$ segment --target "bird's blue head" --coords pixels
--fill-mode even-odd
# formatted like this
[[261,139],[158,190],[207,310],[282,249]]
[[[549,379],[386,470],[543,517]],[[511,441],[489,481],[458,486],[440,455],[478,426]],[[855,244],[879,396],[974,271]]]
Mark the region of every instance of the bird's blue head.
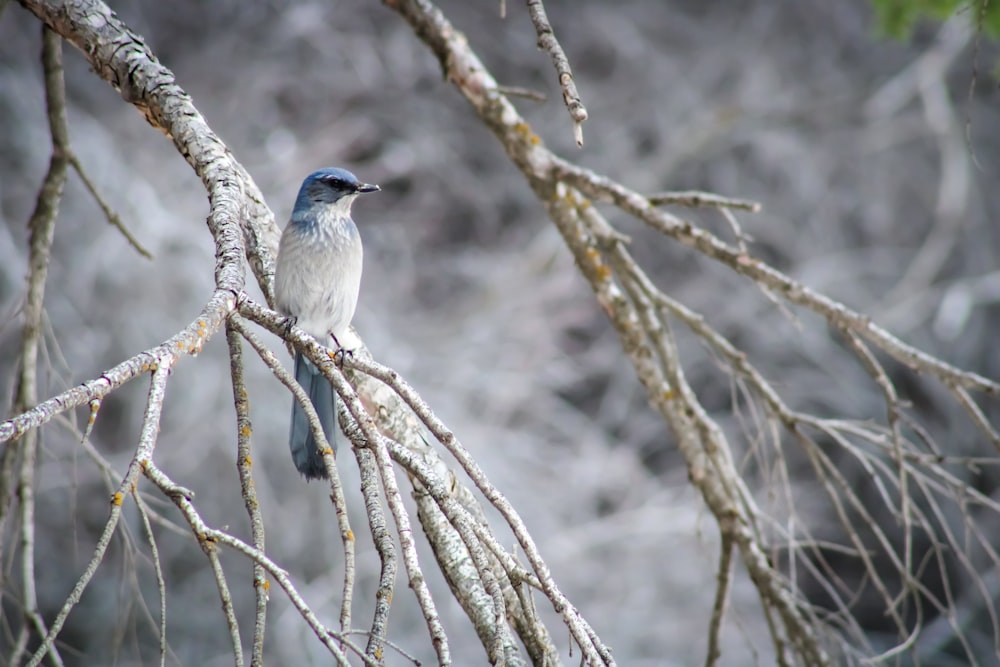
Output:
[[317,204],[334,204],[342,200],[348,204],[358,194],[373,192],[381,190],[378,185],[364,183],[359,181],[353,173],[341,168],[323,168],[312,173],[306,177],[302,184],[295,203],[295,210],[302,210]]

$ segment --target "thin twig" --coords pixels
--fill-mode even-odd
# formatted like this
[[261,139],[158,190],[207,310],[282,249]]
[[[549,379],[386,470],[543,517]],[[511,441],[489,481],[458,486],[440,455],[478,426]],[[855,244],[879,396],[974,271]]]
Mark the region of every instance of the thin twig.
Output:
[[[262,515],[253,478],[253,465],[251,439],[252,432],[249,399],[244,378],[243,351],[239,333],[232,327],[232,317],[227,323],[226,334],[230,360],[230,368],[236,414],[237,440],[237,467],[241,484],[241,493],[251,524],[251,534],[254,547],[261,552],[265,552],[265,533]],[[256,607],[251,659],[251,667],[263,667],[264,662],[263,649],[266,624],[269,582],[261,565],[254,563],[253,575]]]
[[132,247],[141,255],[147,259],[153,260],[153,256],[129,230],[118,215],[102,196],[96,186],[89,177],[75,153],[70,150],[68,157],[70,163],[81,179],[85,186],[102,210],[108,222],[118,229]]
[[[374,425],[340,371],[332,361],[328,350],[299,328],[286,326],[284,333],[290,341],[324,372],[340,396],[350,416],[360,427],[363,438],[355,443],[359,462],[364,472],[367,466],[365,451],[375,455],[374,467],[385,493],[385,498],[394,519],[403,553],[403,562],[412,588],[425,619],[441,664],[450,664],[450,650],[436,607],[419,564],[407,513],[404,507],[388,454],[380,443]],[[305,411],[321,449],[325,441],[318,419],[307,396],[293,380],[294,387],[290,386]],[[376,497],[378,484],[363,476],[363,490],[371,522],[374,507],[380,505]],[[377,611],[376,621],[382,617],[382,624],[387,619],[388,603],[391,599],[391,590],[389,595],[379,598],[386,603],[382,615]],[[372,639],[387,635],[383,628],[373,628]],[[327,464],[332,479],[336,476],[335,465]],[[263,358],[271,353],[265,349],[256,349]],[[373,537],[379,540],[373,525]],[[271,370],[278,374],[273,365]]]
[[960,369],[904,342],[873,322],[870,317],[854,311],[843,304],[813,290],[760,260],[742,252],[706,231],[652,206],[645,197],[614,181],[552,155],[556,173],[591,198],[612,203],[643,221],[651,227],[744,275],[762,287],[773,291],[789,301],[819,314],[833,326],[853,330],[902,363],[914,370],[932,375],[943,381],[979,391],[1000,398],[1000,383],[973,372]]
[[[325,372],[332,370],[331,378],[344,400],[341,421],[345,431],[355,444],[362,472],[362,489],[370,517],[379,504],[378,486],[380,462],[370,459],[371,447],[368,443],[372,433],[357,426],[356,396],[340,385],[344,381],[339,369],[332,365],[325,352],[316,353],[325,349],[296,327],[288,328],[284,317],[244,297],[240,301],[241,314],[278,334],[286,335],[293,344],[308,356]],[[493,609],[493,617],[487,639],[496,654],[508,654],[508,646],[515,646],[505,639],[509,634],[503,626],[504,607],[502,591],[481,551],[475,529],[464,520],[468,513],[458,511],[458,506],[454,504],[453,492],[433,480],[437,477],[418,465],[415,458],[390,440],[378,438],[387,447],[393,459],[399,461],[428,488],[458,529],[476,564],[477,570],[489,595]],[[345,368],[366,371],[377,366],[364,351],[359,350],[342,361]],[[381,379],[396,375],[389,369],[381,367],[382,371],[371,374]],[[384,619],[388,609],[387,604],[376,611],[376,620]],[[410,388],[409,395],[404,400],[420,400]],[[397,381],[391,381],[386,384],[395,390],[400,386]],[[377,544],[382,528],[377,533],[373,524],[373,532]],[[380,594],[376,600],[388,602],[388,597]],[[373,641],[383,634],[372,633]],[[482,627],[477,623],[477,631]]]
[[244,667],[244,657],[238,622],[233,605],[232,599],[226,578],[215,546],[211,539],[205,539],[199,539],[199,545],[209,560],[216,583],[222,605],[222,611],[227,623],[232,644],[235,667]]
[[374,425],[358,399],[342,376],[335,378],[334,385],[364,435],[368,446],[367,450],[373,454],[388,506],[396,524],[396,532],[402,549],[403,561],[411,587],[417,599],[440,663],[445,666],[451,663],[449,644],[433,599],[420,566],[407,511],[403,503],[387,449],[378,436]]
[[989,420],[969,393],[967,389],[963,387],[952,384],[948,387],[956,397],[959,403],[971,417],[973,422],[983,433],[995,448],[1000,452],[1000,433],[990,424]]
[[345,574],[341,612],[342,632],[349,630],[355,578],[355,541],[348,517],[348,510],[342,481],[330,447],[311,400],[292,375],[285,369],[274,355],[238,314],[234,313],[230,318],[228,325],[246,340],[279,381],[289,389],[302,408],[308,420],[318,447],[323,453],[331,489],[331,500],[334,506],[344,551]]
[[583,146],[582,124],[589,116],[579,96],[569,63],[568,59],[555,35],[547,16],[542,0],[527,0],[528,11],[537,34],[539,48],[548,51],[557,73],[565,104],[573,122],[573,131],[575,140],[578,146]]
[[366,655],[373,657],[382,656],[384,649],[384,639],[387,635],[389,614],[394,596],[395,582],[398,565],[395,547],[382,506],[378,482],[379,475],[374,455],[366,449],[357,449],[355,453],[359,466],[361,490],[372,539],[380,560],[380,573],[368,642],[366,648]]
[[713,193],[701,191],[670,191],[649,195],[647,198],[650,204],[655,206],[668,205],[678,205],[693,208],[703,207],[724,208],[743,210],[755,213],[762,209],[762,205],[758,202],[751,200],[726,197]]
[[[482,643],[486,647],[492,664],[510,664],[517,661],[518,649],[507,627],[506,607],[502,589],[488,558],[485,542],[475,528],[477,522],[443,485],[440,480],[410,449],[386,437],[384,443],[395,461],[401,464],[419,483],[415,488],[414,494],[418,507],[418,516],[435,552],[439,563],[448,562],[448,567],[442,567],[452,589],[457,589],[456,596],[472,621]],[[445,519],[453,537],[461,541],[462,547],[450,544],[447,535],[441,535],[442,525],[428,516],[438,510]],[[465,564],[455,562],[457,553],[464,556]],[[489,604],[482,600],[483,594],[489,598]],[[425,502],[429,497],[434,503]]]
[[359,359],[348,361],[350,367],[377,378],[394,389],[434,435],[457,460],[471,480],[497,510],[502,514],[524,550],[545,592],[571,629],[575,629],[574,635],[593,664],[613,664],[610,654],[605,647],[591,644],[586,630],[588,626],[570,602],[559,590],[527,529],[518,513],[498,489],[490,482],[476,462],[455,436],[434,414],[427,405],[397,373],[375,363]]
[[732,581],[732,569],[733,541],[723,525],[721,532],[721,537],[719,561],[716,577],[717,581],[716,592],[708,634],[708,648],[706,654],[705,667],[713,667],[718,664],[721,654],[719,635],[728,602],[729,592]]
[[150,461],[144,467],[143,472],[147,478],[172,500],[189,524],[192,532],[200,540],[207,540],[230,548],[261,565],[285,592],[292,604],[324,645],[341,665],[349,665],[346,655],[339,647],[341,640],[370,667],[378,667],[378,662],[364,655],[359,647],[347,641],[347,638],[324,626],[296,589],[285,571],[276,564],[261,551],[224,531],[212,528],[206,524],[190,499],[190,492],[174,483],[168,476]]
[[155,367],[160,359],[166,356],[171,357],[176,353],[195,355],[201,350],[205,342],[219,329],[228,313],[234,308],[236,299],[230,290],[217,290],[195,320],[184,329],[155,347],[139,353],[109,369],[98,377],[71,388],[11,418],[0,423],[0,445],[20,436],[30,429],[43,425],[62,413],[84,404],[93,405],[93,400],[100,400],[128,382],[142,376]]
[[53,621],[48,633],[28,663],[28,667],[37,667],[54,642],[71,610],[79,601],[103,560],[120,518],[124,498],[130,495],[140,471],[142,461],[150,461],[158,432],[164,394],[171,367],[175,360],[172,356],[164,356],[156,364],[152,374],[138,447],[122,480],[111,499],[111,512],[96,546],[91,559]]
[[543,92],[523,87],[515,86],[497,85],[497,91],[510,97],[518,97],[528,99],[541,103],[546,100],[546,96]]
[[[42,62],[44,74],[49,127],[52,140],[52,152],[49,169],[37,197],[35,209],[28,224],[30,232],[29,251],[29,267],[22,339],[21,368],[14,409],[16,415],[38,402],[38,355],[41,344],[45,292],[56,218],[66,180],[68,135],[61,36],[42,25]],[[38,607],[35,565],[35,478],[39,433],[34,429],[20,442],[21,457],[17,490],[21,523],[21,568],[25,625],[33,628],[40,638],[49,634]],[[61,666],[63,661],[54,643],[49,650],[49,660],[54,665]],[[10,448],[4,455],[13,456],[18,449]],[[6,505],[8,496],[5,492],[0,502]],[[11,662],[20,662],[20,654]],[[0,507],[0,517],[7,514]]]
[[146,503],[139,494],[137,490],[133,489],[132,496],[140,516],[145,534],[151,550],[152,561],[157,582],[160,606],[159,642],[160,662],[161,667],[164,667],[167,653],[166,624],[167,607],[166,602],[166,586],[156,540],[152,528]]
[[[397,652],[407,661],[415,665],[415,667],[420,667],[421,663],[419,659],[407,652],[400,646],[384,637],[380,637],[379,641],[386,646]],[[367,636],[371,633],[368,631],[357,629],[359,630],[352,630],[349,634],[363,635]]]
[[900,431],[901,409],[898,392],[881,363],[855,332],[846,331],[847,338],[856,355],[869,375],[873,378],[883,394],[883,400],[886,406],[886,421],[890,432],[892,447],[892,456],[898,469],[898,490],[900,501],[900,508],[897,516],[902,522],[904,538],[903,552],[904,560],[902,578],[906,581],[912,576],[913,566],[913,550],[912,501],[909,483],[908,465],[903,455],[902,435]]

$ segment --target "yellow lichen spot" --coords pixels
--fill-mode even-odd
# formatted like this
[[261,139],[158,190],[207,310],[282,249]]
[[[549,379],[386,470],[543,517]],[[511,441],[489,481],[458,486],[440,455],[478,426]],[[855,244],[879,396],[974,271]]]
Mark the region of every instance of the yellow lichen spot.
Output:
[[245,437],[249,437],[251,435],[252,431],[252,430],[249,425],[245,425],[240,429],[240,434]]
[[148,466],[149,461],[147,460],[141,460],[140,462],[140,466],[143,471],[146,471]]
[[346,540],[350,542],[354,542],[355,540],[355,536],[353,530],[348,529],[346,536]]
[[376,650],[375,655],[376,661],[377,659],[380,663],[381,662],[383,655],[383,651],[381,646],[379,646]]
[[247,455],[244,459],[244,464],[249,467],[252,467],[253,463],[253,458],[249,455]]
[[611,278],[612,272],[610,268],[606,265],[602,263],[595,268],[595,272],[598,279],[603,282],[608,280]]
[[261,584],[261,588],[266,592],[269,592],[270,586],[269,580],[266,579],[265,578]]
[[662,398],[665,400],[672,400],[676,397],[676,393],[671,389],[666,389],[662,394]]
[[116,492],[112,497],[112,504],[116,506],[121,506],[123,501],[123,494],[120,492]]
[[592,206],[592,202],[588,199],[587,198],[583,198],[579,203],[580,208],[584,210],[588,209]]
[[539,136],[537,134],[533,133],[532,133],[529,138],[529,142],[533,145],[537,146],[537,145],[541,144],[541,140]]
[[514,125],[514,129],[517,133],[523,136],[533,134],[530,127],[525,121],[520,121]]

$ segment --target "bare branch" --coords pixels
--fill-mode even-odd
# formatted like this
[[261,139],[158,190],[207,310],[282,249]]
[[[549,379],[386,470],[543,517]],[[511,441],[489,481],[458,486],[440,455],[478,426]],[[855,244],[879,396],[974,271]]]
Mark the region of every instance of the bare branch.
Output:
[[582,125],[589,115],[579,96],[568,60],[555,35],[547,16],[542,0],[527,0],[528,11],[538,36],[538,47],[549,52],[558,76],[565,104],[573,121],[574,138],[578,146],[583,146]]
[[721,656],[721,650],[719,644],[719,635],[728,602],[729,592],[731,587],[732,569],[733,541],[727,534],[723,525],[721,537],[719,563],[717,573],[717,587],[708,634],[708,648],[706,654],[705,667],[712,667],[717,664]]
[[726,197],[712,193],[700,191],[673,191],[649,195],[648,200],[653,206],[670,205],[678,205],[693,208],[703,207],[726,208],[743,210],[755,213],[762,209],[762,205],[758,202],[750,200]]
[[905,343],[871,321],[870,317],[861,314],[830,298],[818,293],[761,261],[726,244],[708,232],[678,218],[653,208],[644,197],[611,180],[558,158],[554,158],[557,173],[588,196],[604,201],[610,201],[665,234],[728,266],[739,274],[746,276],[761,286],[772,290],[791,302],[813,311],[827,319],[831,325],[854,331],[912,369],[932,375],[945,382],[951,382],[995,397],[1000,396],[1000,384],[976,373],[957,368]]
[[[234,329],[231,320],[227,323],[226,333],[230,362],[230,368],[236,414],[237,438],[237,467],[240,478],[243,501],[251,522],[251,533],[254,547],[261,552],[265,552],[265,533],[261,511],[252,474],[253,468],[251,437],[253,429],[250,414],[249,398],[245,383],[242,347],[238,332]],[[269,584],[262,566],[255,563],[253,573],[253,583],[255,591],[256,607],[251,663],[251,667],[262,667],[264,663],[263,648],[266,623]]]
[[[38,356],[41,343],[45,292],[56,218],[66,180],[68,135],[61,37],[42,26],[42,63],[44,74],[49,127],[52,140],[52,153],[48,171],[37,197],[35,209],[28,224],[30,232],[29,261],[21,351],[21,368],[13,411],[17,415],[38,402]],[[40,638],[49,634],[38,607],[35,566],[35,477],[38,446],[38,432],[32,430],[18,447],[7,448],[3,453],[2,476],[0,483],[0,522],[6,518],[9,482],[14,458],[20,449],[21,458],[17,486],[21,527],[21,569],[25,620],[12,660],[19,663],[28,637],[28,628],[33,628]],[[52,664],[60,666],[64,663],[58,651],[53,645],[48,655]]]
[[226,532],[209,527],[203,520],[191,501],[190,492],[176,484],[150,460],[143,468],[144,475],[173,501],[188,522],[194,535],[201,539],[229,547],[249,558],[263,567],[285,592],[289,599],[316,635],[341,665],[349,665],[346,655],[339,647],[338,640],[344,641],[351,650],[361,657],[366,665],[377,667],[378,662],[364,655],[360,649],[324,626],[298,592],[285,572],[260,551]]
[[132,496],[140,515],[145,535],[150,546],[160,603],[159,648],[161,667],[165,665],[167,649],[166,630],[166,617],[167,613],[166,594],[166,585],[163,573],[159,552],[149,516],[149,512],[145,502],[136,490],[133,490]]
[[544,93],[532,89],[516,86],[501,86],[497,87],[499,92],[510,97],[519,97],[541,103],[545,101],[546,97]]
[[232,292],[221,290],[215,293],[198,318],[181,331],[159,345],[136,355],[105,371],[100,377],[86,382],[45,401],[33,408],[0,423],[0,444],[19,437],[27,431],[46,423],[67,410],[102,399],[120,386],[154,369],[161,358],[172,358],[174,354],[197,354],[205,343],[221,326],[225,318],[235,305],[235,299]]
[[151,459],[158,431],[165,389],[172,362],[170,356],[164,356],[153,370],[138,447],[125,475],[111,499],[111,513],[95,548],[93,556],[49,628],[48,633],[28,664],[29,667],[36,667],[49,651],[71,610],[80,600],[85,590],[102,562],[121,515],[123,501],[131,493],[143,463]]
[[292,393],[301,406],[308,419],[318,446],[324,451],[324,457],[331,487],[331,500],[334,506],[344,550],[345,575],[340,618],[342,633],[349,632],[351,623],[351,609],[355,579],[355,541],[348,515],[348,508],[339,471],[334,459],[332,450],[327,442],[315,408],[305,392],[290,373],[283,368],[278,360],[256,335],[235,312],[230,318],[228,327],[245,338],[258,355],[275,375]]
[[235,613],[231,596],[226,578],[214,544],[208,540],[199,540],[199,544],[209,560],[216,582],[222,606],[223,613],[226,619],[232,644],[236,667],[244,667],[244,658],[238,623]]
[[111,206],[101,195],[96,186],[89,177],[75,153],[70,152],[68,156],[69,161],[92,196],[98,204],[105,216],[108,222],[118,229],[132,247],[141,255],[147,259],[153,259],[152,253],[142,245],[140,241],[134,236]]

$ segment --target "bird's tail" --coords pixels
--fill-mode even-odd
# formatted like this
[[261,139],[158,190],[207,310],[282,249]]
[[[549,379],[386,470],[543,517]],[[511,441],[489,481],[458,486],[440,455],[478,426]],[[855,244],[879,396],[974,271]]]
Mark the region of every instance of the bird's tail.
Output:
[[[328,381],[313,364],[300,353],[295,354],[295,378],[307,393],[317,413],[326,438],[331,447],[336,451],[336,432],[338,428],[335,392]],[[289,444],[294,464],[299,472],[309,479],[327,478],[327,472],[321,455],[305,413],[297,401],[293,399]]]

